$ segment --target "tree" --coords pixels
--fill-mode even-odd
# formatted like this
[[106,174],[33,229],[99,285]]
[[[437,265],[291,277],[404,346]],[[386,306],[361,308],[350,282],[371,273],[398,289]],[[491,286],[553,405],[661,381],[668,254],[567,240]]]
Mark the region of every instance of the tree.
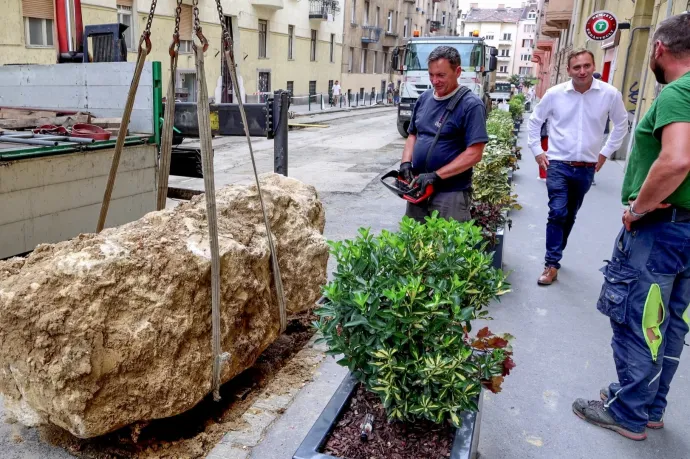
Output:
[[538,83],[538,79],[530,77],[531,78],[526,78],[522,83],[524,87],[528,88],[532,86],[534,86]]
[[511,84],[517,87],[518,86],[521,84],[521,79],[520,81],[521,76],[517,74],[514,74],[510,76],[509,81]]

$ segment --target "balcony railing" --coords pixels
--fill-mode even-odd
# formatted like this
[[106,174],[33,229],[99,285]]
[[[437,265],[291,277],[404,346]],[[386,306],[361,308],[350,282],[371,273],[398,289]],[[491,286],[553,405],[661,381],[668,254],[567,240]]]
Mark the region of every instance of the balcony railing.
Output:
[[336,13],[340,11],[338,0],[309,0],[309,19],[318,19],[327,20],[330,15],[335,16]]
[[362,26],[363,32],[362,39],[362,43],[376,43],[379,41],[382,30],[382,28],[374,26]]

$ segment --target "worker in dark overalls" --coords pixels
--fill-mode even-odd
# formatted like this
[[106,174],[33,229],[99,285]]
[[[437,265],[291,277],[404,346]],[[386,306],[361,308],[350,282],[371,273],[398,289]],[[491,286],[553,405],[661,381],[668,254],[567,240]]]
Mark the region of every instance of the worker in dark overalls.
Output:
[[[690,84],[690,14],[686,13],[666,19],[660,23],[652,38],[650,66],[659,84],[666,85],[638,125],[623,184],[622,201],[627,207],[623,215],[623,227],[616,239],[612,256],[602,271],[606,277],[596,308],[609,318],[613,332],[612,346],[618,379],[600,391],[600,400],[590,401],[578,398],[573,404],[574,413],[588,422],[614,431],[632,440],[647,439],[646,429],[661,429],[671,382],[679,364],[685,337],[690,327],[690,251],[687,246],[690,237]],[[676,396],[687,396],[687,386],[679,388]]]

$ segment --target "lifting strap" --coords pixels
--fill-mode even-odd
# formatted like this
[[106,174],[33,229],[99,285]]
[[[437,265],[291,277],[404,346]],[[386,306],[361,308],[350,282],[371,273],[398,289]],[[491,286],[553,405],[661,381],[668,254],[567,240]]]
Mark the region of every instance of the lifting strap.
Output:
[[97,225],[97,232],[100,233],[104,227],[120,160],[128,129],[134,102],[145,60],[151,49],[150,33],[151,25],[155,11],[157,0],[153,0],[151,6],[145,29],[142,34],[139,42],[137,60],[126,103],[119,130],[109,175]]
[[205,196],[211,255],[212,328],[212,349],[213,357],[212,380],[213,397],[215,401],[220,401],[219,392],[222,363],[229,358],[229,353],[222,353],[221,346],[220,313],[220,260],[218,236],[214,173],[212,135],[210,124],[210,109],[205,75],[204,56],[208,44],[202,32],[198,17],[198,0],[193,0],[194,29],[202,45],[200,48],[194,41],[193,48],[195,55],[197,91],[197,110]]
[[179,36],[179,29],[181,13],[182,0],[177,0],[177,5],[175,13],[175,27],[173,35],[173,40],[169,48],[170,62],[170,78],[167,93],[163,127],[162,127],[157,201],[157,210],[161,210],[165,208],[166,204],[171,160],[175,105],[176,70],[177,66],[180,41]]

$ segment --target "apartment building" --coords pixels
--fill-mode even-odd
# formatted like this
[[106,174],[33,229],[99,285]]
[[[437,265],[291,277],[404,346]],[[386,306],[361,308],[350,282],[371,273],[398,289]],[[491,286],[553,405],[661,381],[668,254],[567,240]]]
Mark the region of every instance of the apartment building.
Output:
[[384,93],[389,82],[398,83],[399,75],[391,72],[390,61],[392,51],[395,47],[404,45],[405,41],[416,33],[420,36],[456,36],[455,27],[457,15],[457,0],[346,0],[344,10],[344,24],[342,60],[342,80],[341,85],[344,93],[361,94],[373,92]]
[[[219,101],[227,102],[235,100],[238,93],[249,102],[260,99],[260,94],[279,89],[289,89],[297,96],[328,91],[329,85],[340,77],[343,35],[343,15],[338,0],[313,0],[298,2],[283,0],[222,0],[224,19],[231,33],[238,70],[240,88],[232,88],[226,66],[222,60],[221,29],[215,0],[199,0],[200,23],[210,45],[206,55],[206,75],[210,96]],[[7,26],[0,30],[0,64],[51,64],[56,62],[54,6],[53,0],[15,0],[5,2],[4,22]],[[122,23],[130,26],[125,33],[129,52],[128,61],[136,60],[136,46],[151,6],[151,0],[81,0],[83,25]],[[192,13],[191,0],[183,0],[180,29],[182,43],[178,65],[176,95],[179,99],[193,101],[196,97],[195,65],[192,50]],[[151,33],[153,49],[147,60],[162,62],[164,87],[169,79],[169,60],[168,50],[174,27],[175,0],[158,0]]]
[[523,7],[522,15],[518,24],[516,40],[515,56],[512,69],[510,74],[517,74],[526,77],[530,77],[535,76],[535,66],[532,60],[537,32],[537,16],[538,2],[531,2]]
[[496,81],[507,82],[515,66],[518,41],[519,26],[525,7],[516,8],[508,7],[500,3],[496,9],[486,9],[478,8],[479,3],[472,3],[464,21],[464,34],[470,36],[476,31],[485,39],[486,43],[498,49],[498,67],[496,73]]

